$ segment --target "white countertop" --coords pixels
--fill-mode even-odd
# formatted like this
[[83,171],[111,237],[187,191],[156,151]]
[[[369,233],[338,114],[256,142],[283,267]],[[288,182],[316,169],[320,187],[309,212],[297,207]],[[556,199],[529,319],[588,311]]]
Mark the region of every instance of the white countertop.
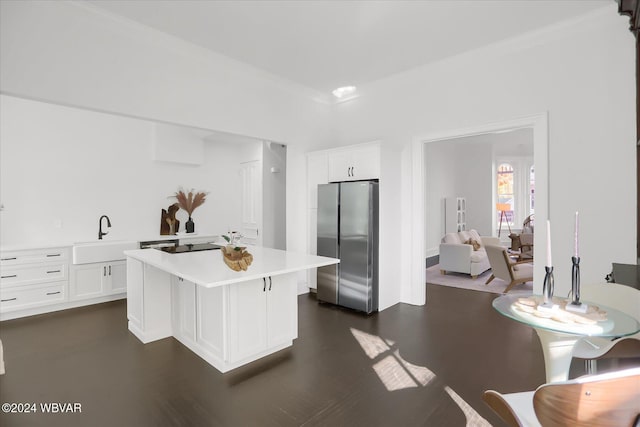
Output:
[[254,246],[248,246],[247,251],[253,255],[253,261],[246,271],[235,272],[223,262],[221,250],[213,250],[176,254],[168,253],[154,249],[142,249],[125,251],[125,255],[184,279],[205,287],[214,287],[293,272],[339,263],[338,259]]
[[[213,241],[220,241],[221,239],[219,235],[208,233],[181,233],[174,235],[166,235],[144,236],[144,238],[116,238],[106,237],[101,241],[107,244],[117,242],[128,241],[135,242],[173,240],[176,239],[181,240],[194,239],[192,238],[203,239],[209,238]],[[72,247],[72,246],[90,243],[99,243],[101,240],[92,240],[88,239],[85,241],[65,241],[36,243],[32,243],[21,245],[0,245],[0,252],[7,252],[28,250]]]

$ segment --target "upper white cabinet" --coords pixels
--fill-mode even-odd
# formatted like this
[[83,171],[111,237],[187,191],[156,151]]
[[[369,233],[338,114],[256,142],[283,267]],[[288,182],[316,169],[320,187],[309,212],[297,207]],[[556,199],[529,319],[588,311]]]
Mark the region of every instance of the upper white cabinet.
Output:
[[379,143],[368,143],[328,151],[328,182],[351,181],[357,180],[378,179],[380,176],[380,147]]

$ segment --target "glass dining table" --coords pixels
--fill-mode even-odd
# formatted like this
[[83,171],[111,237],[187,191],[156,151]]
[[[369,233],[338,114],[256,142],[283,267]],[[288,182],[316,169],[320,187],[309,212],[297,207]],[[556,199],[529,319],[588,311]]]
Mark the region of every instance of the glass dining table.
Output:
[[[587,336],[609,337],[613,338],[631,335],[640,331],[640,323],[632,316],[615,309],[601,305],[596,302],[582,301],[588,305],[596,307],[602,312],[606,314],[606,318],[588,324],[555,320],[553,314],[534,313],[530,310],[524,311],[521,302],[523,295],[502,295],[494,300],[492,305],[498,312],[508,318],[531,327],[535,330],[540,339],[544,357],[547,383],[567,380],[574,347],[579,340]],[[568,300],[554,297],[553,301],[561,306]],[[533,298],[543,298],[540,296],[533,296]]]

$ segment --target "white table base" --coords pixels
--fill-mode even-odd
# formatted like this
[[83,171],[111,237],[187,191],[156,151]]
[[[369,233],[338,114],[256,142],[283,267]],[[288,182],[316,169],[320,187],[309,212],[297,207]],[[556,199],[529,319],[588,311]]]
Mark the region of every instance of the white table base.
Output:
[[560,333],[534,327],[540,339],[544,357],[545,364],[546,380],[547,383],[553,382],[566,381],[568,378],[574,346],[581,337],[579,336]]

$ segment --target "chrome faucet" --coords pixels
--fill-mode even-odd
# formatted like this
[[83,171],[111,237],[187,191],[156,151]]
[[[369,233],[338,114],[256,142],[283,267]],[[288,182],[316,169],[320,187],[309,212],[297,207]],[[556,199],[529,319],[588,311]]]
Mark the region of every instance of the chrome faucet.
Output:
[[102,230],[102,220],[104,217],[107,221],[107,227],[109,228],[111,227],[111,223],[109,218],[105,215],[102,215],[99,220],[99,230],[98,239],[101,240],[103,236],[108,234],[109,233],[105,231],[104,233]]

